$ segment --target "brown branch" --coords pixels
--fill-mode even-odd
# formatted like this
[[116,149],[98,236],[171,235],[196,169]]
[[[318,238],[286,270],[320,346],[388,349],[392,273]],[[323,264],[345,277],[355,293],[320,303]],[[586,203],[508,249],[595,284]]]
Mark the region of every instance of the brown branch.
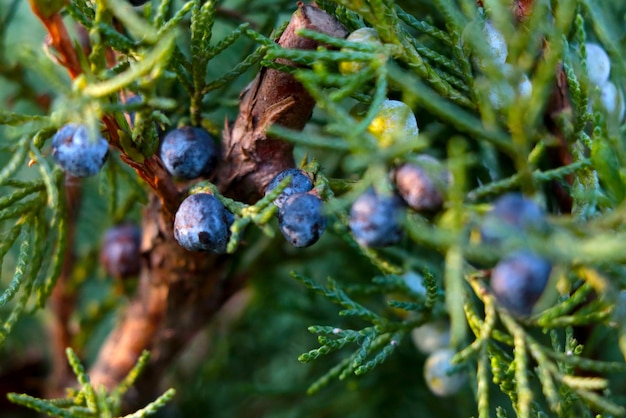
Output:
[[52,347],[52,370],[46,388],[46,396],[54,398],[64,396],[66,387],[71,386],[75,379],[74,375],[68,363],[65,353],[66,348],[72,345],[74,334],[71,329],[70,322],[74,310],[77,297],[76,290],[71,283],[75,260],[74,247],[76,232],[76,222],[80,206],[81,194],[81,180],[66,173],[65,184],[66,205],[67,210],[65,214],[67,229],[66,236],[67,240],[62,269],[50,297],[50,308],[53,313],[51,320],[50,330]]
[[[556,69],[556,80],[544,117],[545,123],[549,131],[554,135],[557,140],[556,145],[548,147],[547,151],[550,167],[553,168],[570,165],[574,160],[564,133],[561,129],[557,121],[561,114],[571,112],[571,103],[569,97],[566,76],[565,72],[561,63],[559,63]],[[552,192],[561,213],[570,213],[572,208],[573,202],[572,197],[559,181],[552,181],[550,185]],[[574,176],[571,174],[564,178],[570,185],[573,184]]]
[[[554,135],[557,140],[557,145],[546,148],[551,169],[569,165],[573,162],[573,157],[571,153],[564,134],[556,121],[561,114],[571,112],[571,104],[568,91],[567,80],[562,64],[560,62],[555,69],[556,76],[554,85],[544,115],[544,123],[548,130]],[[570,213],[572,208],[572,197],[559,181],[553,181],[549,184],[559,209],[563,213]],[[534,4],[534,0],[517,0],[514,4],[513,11],[518,21],[522,22],[530,16]],[[571,174],[565,177],[569,185],[573,183],[573,175]],[[550,47],[545,39],[543,45],[544,50]]]
[[[244,201],[256,201],[263,193],[266,186],[274,175],[284,169],[294,166],[293,153],[293,145],[267,136],[265,132],[270,125],[277,123],[291,129],[302,129],[310,117],[314,106],[314,101],[304,88],[291,74],[268,68],[263,68],[255,79],[242,93],[240,105],[240,113],[232,129],[225,128],[223,139],[224,155],[221,162],[218,184],[220,189]],[[298,3],[299,7],[278,42],[281,47],[293,49],[315,49],[318,45],[315,41],[297,36],[296,32],[301,29],[308,29],[339,37],[347,36],[346,30],[334,19],[316,7]],[[291,61],[277,60],[280,64],[296,66]]]
[[[534,5],[534,0],[513,0],[512,3],[512,10],[515,16],[518,21],[523,21],[529,16],[532,11],[533,3]],[[477,0],[477,5],[480,7],[484,7],[484,4],[482,0]]]
[[[80,180],[68,174],[65,179],[66,209],[65,215],[67,228],[67,240],[62,269],[50,297],[50,308],[53,314],[49,331],[52,343],[52,370],[46,388],[46,395],[50,397],[58,397],[64,395],[64,388],[70,385],[73,380],[73,374],[65,356],[65,348],[72,345],[73,333],[70,327],[70,321],[75,305],[77,295],[70,283],[75,262],[74,250],[76,223],[81,200]],[[48,32],[47,43],[53,47],[58,53],[57,59],[60,64],[66,67],[71,78],[76,78],[82,71],[75,51],[61,16],[58,12],[49,14],[45,11],[39,9],[37,1],[31,1],[31,7],[34,14],[42,21]]]
[[[140,403],[151,397],[165,369],[196,334],[245,283],[245,274],[235,278],[226,276],[231,256],[188,252],[178,245],[173,237],[171,209],[178,207],[178,199],[173,203],[153,196],[144,214],[143,263],[138,290],[124,315],[101,349],[98,359],[89,372],[93,384],[112,388],[127,374],[143,350],[148,348],[152,353],[150,365],[137,384],[138,396],[133,400]],[[242,95],[239,116],[232,129],[226,128],[223,133],[224,155],[216,176],[219,187],[224,193],[241,201],[253,201],[261,195],[266,184],[278,171],[294,165],[292,145],[267,137],[265,130],[274,122],[293,129],[302,129],[310,117],[314,106],[314,101],[292,75],[269,69],[263,69]],[[278,42],[282,47],[311,49],[319,46],[314,42],[296,35],[297,30],[305,27],[335,36],[346,36],[347,32],[341,25],[316,7],[301,4]],[[170,193],[170,185],[161,183],[159,173],[162,168],[158,159],[148,159],[140,165],[125,158],[126,162],[143,173],[154,172],[154,179],[145,178],[154,190],[166,189],[160,193]]]
[[[82,69],[80,65],[74,44],[71,39],[60,14],[56,12],[48,15],[45,11],[40,10],[36,1],[31,0],[31,7],[34,13],[41,21],[48,32],[48,43],[60,54],[57,58],[58,62],[67,69],[69,75],[73,79],[82,73]],[[180,194],[157,156],[151,156],[141,163],[133,161],[122,153],[121,159],[135,169],[137,173],[159,197],[167,212],[173,216],[180,201]],[[120,128],[114,118],[109,116],[103,116],[103,122],[108,133],[110,144],[121,151],[119,140],[118,132]],[[83,31],[78,33],[83,48],[88,47],[88,37]],[[107,52],[107,61],[112,55]],[[113,66],[113,62],[108,62]]]
[[[64,256],[63,268],[50,298],[50,308],[53,314],[50,329],[52,344],[52,370],[47,387],[47,396],[56,397],[63,395],[63,389],[73,383],[73,375],[65,357],[65,349],[71,345],[73,334],[70,328],[70,318],[74,310],[76,298],[75,290],[69,284],[74,265],[75,222],[80,205],[80,180],[68,176],[65,189],[67,197],[67,250]],[[157,156],[153,156],[140,163],[133,161],[122,153],[121,159],[135,169],[139,176],[144,179],[158,197],[159,206],[163,208],[163,219],[168,223],[170,231],[174,214],[180,202],[181,194],[176,187]],[[73,43],[62,20],[61,15],[57,12],[49,14],[39,9],[37,2],[31,1],[32,12],[41,20],[48,32],[47,43],[55,49],[57,62],[66,68],[70,76],[73,80],[82,72]],[[131,330],[128,335],[138,339],[135,343],[139,352],[150,343],[139,338],[150,323],[155,323],[155,317],[159,317],[163,311],[163,292],[156,287],[154,291],[145,293],[150,295],[149,300],[140,300],[145,306],[131,305],[130,314],[142,314],[146,321],[140,324],[140,329]],[[118,132],[120,128],[114,118],[105,115],[103,122],[108,132],[111,145],[121,150]],[[142,275],[151,274],[152,270],[146,270]],[[132,365],[137,359],[132,357]],[[175,242],[171,236],[169,242]],[[154,221],[155,217],[147,219]]]
[[518,0],[514,2],[513,11],[518,21],[523,21],[531,14],[534,3],[534,0]]
[[67,30],[61,16],[58,12],[47,15],[44,11],[40,10],[36,1],[30,0],[32,11],[43,23],[48,33],[48,38],[47,42],[61,55],[58,58],[60,64],[66,68],[72,80],[82,73],[80,64]]

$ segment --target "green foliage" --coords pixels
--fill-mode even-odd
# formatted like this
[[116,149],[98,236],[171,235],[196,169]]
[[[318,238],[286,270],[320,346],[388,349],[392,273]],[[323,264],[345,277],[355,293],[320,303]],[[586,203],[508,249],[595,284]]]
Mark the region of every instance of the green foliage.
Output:
[[[90,383],[89,378],[75,353],[69,347],[66,351],[69,362],[80,384],[80,389],[72,390],[69,396],[65,398],[46,400],[40,399],[24,394],[9,393],[7,396],[10,401],[53,417],[67,418],[72,417],[111,417],[118,416],[122,398],[134,382],[145,366],[149,358],[149,353],[145,351],[142,355],[133,369],[120,385],[108,393],[106,391],[96,390]],[[138,418],[153,415],[174,397],[175,389],[169,389],[155,400],[145,407],[124,417],[129,418]]]
[[[182,124],[202,125],[219,138],[225,116],[232,123],[238,114],[238,94],[262,67],[291,72],[316,101],[317,111],[303,132],[273,125],[268,133],[293,144],[327,209],[328,231],[318,244],[300,252],[286,246],[276,231],[274,198],[287,186],[288,180],[252,205],[222,195],[210,180],[191,184],[186,193],[210,191],[236,216],[227,250],[234,261],[224,280],[245,276],[251,283],[242,296],[246,309],[229,319],[226,312],[200,336],[201,355],[191,348],[169,376],[181,395],[175,407],[190,416],[202,409],[212,416],[344,416],[456,416],[625,416],[626,335],[625,206],[626,126],[623,119],[604,110],[588,78],[585,41],[601,44],[611,58],[611,80],[622,92],[626,85],[626,34],[623,27],[626,7],[621,0],[536,0],[532,14],[520,24],[513,19],[508,1],[486,1],[483,9],[472,0],[389,1],[377,0],[323,0],[316,3],[351,30],[366,26],[376,29],[382,45],[361,44],[303,29],[298,34],[324,45],[314,50],[284,49],[274,42],[294,8],[292,2],[261,0],[187,1],[153,0],[139,10],[122,0],[72,0],[62,10],[66,20],[83,26],[91,48],[82,48],[78,32],[71,35],[81,73],[70,81],[62,69],[60,56],[49,44],[41,49],[44,31],[25,36],[38,23],[23,3],[16,0],[0,11],[0,196],[0,342],[4,359],[28,345],[29,319],[45,322],[38,310],[44,307],[62,270],[66,251],[73,250],[77,261],[68,282],[79,294],[75,320],[80,330],[72,344],[91,363],[120,308],[127,303],[96,264],[100,237],[107,227],[128,218],[138,220],[148,189],[128,165],[144,162],[158,150],[160,132]],[[365,189],[393,190],[388,173],[399,164],[411,161],[421,152],[442,160],[453,177],[443,210],[434,214],[408,212],[403,222],[406,237],[394,248],[374,249],[359,246],[348,230],[349,206]],[[83,185],[74,248],[68,248],[66,178],[49,156],[49,139],[64,123],[79,122],[99,130],[109,117],[121,128],[107,134],[113,149],[103,172]],[[489,270],[512,249],[522,246],[541,254],[555,265],[550,284],[530,318],[514,318],[490,295]],[[518,190],[536,199],[550,212],[548,234],[489,247],[478,238],[480,221],[496,196]],[[143,355],[134,371],[115,389],[107,393],[93,387],[74,350],[66,354],[81,387],[62,400],[10,394],[9,400],[54,417],[114,416],[148,357]],[[416,327],[441,319],[449,320],[456,369],[470,373],[470,386],[455,395],[455,401],[433,397],[422,379],[423,355],[414,350],[408,337]],[[419,139],[382,147],[368,128],[386,98],[402,100],[416,112],[420,127]],[[508,46],[507,68],[497,63],[479,31],[487,19],[503,34]],[[174,397],[172,389],[130,416],[148,416]],[[341,74],[339,64],[350,61],[364,64],[359,72]],[[410,287],[408,276],[422,273],[422,292]],[[523,95],[519,86],[527,76],[533,92]],[[566,105],[555,105],[554,85]],[[313,349],[307,330],[316,336],[319,346]],[[507,92],[499,103],[492,95]]]

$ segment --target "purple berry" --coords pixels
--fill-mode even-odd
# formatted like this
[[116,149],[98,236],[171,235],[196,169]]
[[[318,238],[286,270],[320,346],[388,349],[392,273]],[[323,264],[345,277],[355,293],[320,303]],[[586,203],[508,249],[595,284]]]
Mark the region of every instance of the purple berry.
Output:
[[278,219],[281,232],[285,238],[294,246],[300,248],[311,246],[318,241],[325,229],[326,225],[326,219],[322,211],[322,201],[317,196],[306,193],[299,193],[287,197],[279,210]]
[[116,278],[125,278],[135,276],[139,273],[141,264],[140,261],[141,231],[139,227],[130,223],[124,223],[109,229],[105,235],[100,254],[100,262],[104,267],[107,274]]
[[209,176],[217,164],[218,154],[218,149],[212,138],[205,130],[195,127],[181,127],[167,133],[163,139],[160,152],[160,156],[166,168],[171,175],[183,179],[194,179],[203,176]]
[[396,169],[393,177],[399,194],[409,207],[418,211],[425,210],[427,211],[439,209],[443,203],[443,197],[442,190],[447,180],[445,170],[441,169],[439,162],[428,156],[422,156],[422,160],[425,164],[404,164]]
[[90,133],[86,126],[75,124],[67,124],[60,129],[54,136],[52,140],[52,156],[60,167],[68,173],[76,177],[87,177],[92,176],[100,171],[108,155],[108,143],[99,134],[94,138],[90,137]]
[[497,301],[512,314],[521,317],[526,317],[531,314],[534,306],[541,296],[549,279],[552,267],[550,262],[528,251],[523,250],[513,253],[502,260],[496,265],[492,272],[490,286]]
[[544,231],[547,226],[544,211],[533,201],[526,198],[520,193],[509,193],[502,196],[495,201],[493,208],[485,217],[480,228],[480,233],[483,241],[486,243],[494,244],[505,238],[529,231],[540,232]]
[[301,193],[305,193],[313,189],[313,183],[307,174],[303,170],[292,168],[280,172],[272,179],[266,188],[265,195],[266,195],[277,187],[283,180],[289,176],[291,176],[291,181],[278,197],[274,200],[274,204],[279,207],[282,207],[288,197],[295,194]]
[[215,196],[205,193],[198,193],[189,196],[182,202],[175,216],[174,229],[174,236],[180,245],[190,251],[210,251],[216,253],[225,253],[230,235],[230,226],[234,220],[233,216]]
[[369,189],[354,202],[351,208],[349,226],[356,240],[362,245],[370,247],[379,247],[392,245],[398,242],[402,236],[401,219],[403,212],[400,198],[394,195],[390,196],[382,196],[377,194],[373,189]]

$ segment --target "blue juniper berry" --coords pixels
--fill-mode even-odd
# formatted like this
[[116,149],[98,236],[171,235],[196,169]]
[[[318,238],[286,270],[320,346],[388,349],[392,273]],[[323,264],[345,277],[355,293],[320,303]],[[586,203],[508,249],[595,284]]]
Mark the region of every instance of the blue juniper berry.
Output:
[[171,131],[166,134],[161,143],[160,156],[168,172],[174,177],[187,180],[210,175],[216,166],[219,152],[218,148],[209,133],[200,128],[194,127],[182,127]]
[[230,227],[234,219],[232,215],[215,196],[207,193],[199,193],[188,196],[181,204],[175,216],[174,233],[175,238],[181,246],[191,251],[208,251],[216,253],[225,253],[230,236]]
[[279,172],[270,182],[266,188],[265,195],[266,195],[273,190],[287,177],[291,176],[291,181],[278,197],[274,200],[274,204],[279,207],[282,207],[288,197],[298,193],[305,193],[313,189],[313,183],[307,174],[303,170],[295,168],[291,168]]
[[294,246],[300,248],[311,246],[318,241],[325,229],[326,225],[326,218],[322,212],[322,202],[320,198],[312,194],[306,193],[298,193],[287,197],[279,210],[278,217],[279,225],[282,235]]
[[362,245],[370,247],[380,247],[393,245],[402,238],[401,218],[403,211],[401,200],[398,196],[394,195],[386,196],[377,194],[373,189],[368,189],[365,193],[355,200],[351,208],[349,224],[351,230],[356,240]]
[[107,274],[116,278],[125,278],[135,276],[140,272],[140,262],[141,230],[137,225],[130,223],[122,223],[111,228],[106,232],[101,249],[100,256],[100,262],[104,267]]
[[496,244],[500,243],[502,239],[513,236],[518,236],[527,232],[535,232],[540,233],[545,231],[547,227],[544,211],[533,201],[525,197],[520,193],[507,193],[497,199],[494,203],[493,209],[485,216],[480,227],[480,232],[483,242],[489,244]]
[[492,270],[490,286],[497,301],[512,314],[519,317],[526,317],[531,314],[534,306],[541,296],[549,279],[552,267],[549,261],[527,250],[521,250],[511,254],[500,261]]
[[87,177],[92,176],[100,171],[108,155],[108,142],[98,134],[94,137],[91,136],[88,128],[84,125],[70,123],[62,127],[54,136],[52,140],[52,156],[60,167],[66,172],[76,177]]

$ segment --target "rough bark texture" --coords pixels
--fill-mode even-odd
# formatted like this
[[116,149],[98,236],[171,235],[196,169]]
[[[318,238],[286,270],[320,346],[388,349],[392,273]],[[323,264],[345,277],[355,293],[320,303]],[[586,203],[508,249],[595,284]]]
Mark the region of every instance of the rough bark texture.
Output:
[[[193,337],[245,283],[244,274],[234,278],[225,276],[230,262],[230,256],[189,252],[178,245],[172,235],[173,216],[183,194],[175,188],[157,156],[138,163],[123,157],[151,187],[154,193],[144,214],[142,252],[144,257],[138,288],[125,313],[103,346],[96,362],[90,370],[92,384],[113,388],[128,373],[144,349],[150,350],[152,355],[150,365],[138,382],[131,403],[140,404],[150,400],[167,365],[171,363]],[[240,201],[251,202],[258,198],[271,178],[281,170],[294,166],[293,146],[276,139],[268,138],[264,131],[272,124],[277,123],[292,129],[302,129],[310,117],[314,106],[314,100],[291,75],[271,69],[262,69],[256,78],[242,93],[239,116],[232,129],[226,128],[223,135],[224,158],[217,172],[218,185],[223,193]],[[348,34],[339,23],[316,7],[299,4],[299,8],[278,43],[285,48],[312,49],[318,47],[317,43],[296,35],[297,30],[305,28],[343,37]],[[112,122],[108,119],[104,122],[109,126]]]
[[[226,127],[223,139],[224,153],[218,176],[218,186],[230,196],[246,202],[255,202],[263,193],[266,186],[276,173],[294,165],[293,154],[293,145],[267,136],[265,132],[270,125],[276,123],[288,128],[301,130],[310,117],[314,106],[314,101],[299,82],[290,74],[269,68],[263,68],[253,82],[241,93],[240,113],[232,129]],[[318,45],[315,41],[297,36],[296,32],[301,29],[308,29],[339,37],[347,37],[347,31],[334,19],[316,7],[299,3],[299,7],[278,42],[283,48],[298,49],[315,49]],[[279,64],[296,66],[291,61],[279,60]]]
[[[91,382],[97,387],[101,385],[109,389],[119,384],[132,368],[143,350],[148,349],[152,355],[150,364],[137,384],[131,404],[141,404],[152,398],[164,371],[193,337],[245,283],[245,273],[235,278],[226,276],[230,256],[189,252],[178,245],[173,236],[173,218],[185,192],[177,187],[156,155],[137,163],[124,154],[118,138],[119,127],[113,117],[105,116],[103,122],[111,145],[121,151],[120,158],[134,169],[153,191],[143,218],[142,265],[138,287],[124,314],[102,347],[97,360],[90,370]],[[302,129],[310,117],[315,102],[292,75],[272,69],[263,69],[242,94],[239,115],[232,129],[226,127],[223,134],[224,158],[216,176],[221,192],[243,202],[255,201],[262,193],[269,180],[280,171],[294,165],[291,145],[269,137],[264,133],[271,124],[277,123],[292,129]],[[337,21],[316,7],[298,3],[298,9],[278,42],[284,48],[315,49],[319,44],[296,34],[299,29],[305,28],[344,38],[348,33]],[[65,280],[61,278],[50,302],[54,314],[52,336],[58,343],[53,347],[55,370],[52,376],[59,388],[67,384],[68,369],[64,354],[65,346],[70,344],[68,308],[73,305],[65,288]],[[72,79],[82,72],[74,47],[59,12],[45,13],[39,10],[36,2],[31,2],[34,14],[38,16],[48,31],[47,43],[52,49],[59,64],[66,68]],[[67,268],[71,269],[71,247],[67,257]],[[283,60],[282,65],[296,65]],[[68,193],[78,191],[70,186]],[[67,215],[76,218],[74,212]]]
[[71,346],[74,335],[72,331],[70,321],[75,308],[77,296],[75,287],[70,284],[75,261],[74,247],[76,232],[75,224],[81,201],[80,179],[66,173],[65,184],[65,204],[67,209],[65,214],[67,229],[67,250],[64,255],[62,270],[50,297],[50,308],[53,312],[49,330],[51,343],[54,347],[51,351],[53,356],[52,369],[46,387],[46,397],[60,397],[64,395],[65,387],[72,385],[75,377],[67,361],[65,349]]
[[[548,148],[548,156],[552,167],[559,167],[569,165],[573,162],[573,157],[571,153],[564,134],[556,122],[557,118],[564,112],[571,112],[571,104],[569,99],[566,75],[560,62],[556,70],[557,75],[555,86],[551,94],[550,99],[545,115],[545,122],[547,127],[557,140],[557,145]],[[566,190],[560,182],[554,181],[550,183],[550,185],[559,208],[562,213],[570,213],[572,209],[573,200],[568,190]],[[569,175],[565,177],[570,186],[573,182],[573,175]]]

